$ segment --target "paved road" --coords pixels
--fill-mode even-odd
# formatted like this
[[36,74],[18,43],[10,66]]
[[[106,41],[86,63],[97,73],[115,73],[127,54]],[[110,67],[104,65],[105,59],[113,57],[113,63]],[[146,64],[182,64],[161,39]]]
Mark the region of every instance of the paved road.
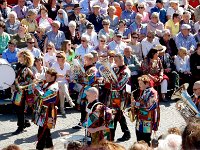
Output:
[[[15,131],[17,127],[16,124],[16,115],[12,113],[8,113],[10,114],[0,114],[0,149],[10,144],[14,143],[18,145],[25,150],[34,149],[36,145],[35,145],[37,138],[36,139],[37,131],[38,127],[37,126],[33,124],[23,133],[19,135],[12,136],[11,133]],[[53,140],[55,147],[56,150],[61,150],[64,148],[64,144],[62,142],[64,138],[59,136],[59,132],[64,131],[70,132],[72,136],[73,135],[84,135],[84,129],[80,130],[74,130],[73,131],[72,126],[76,125],[80,117],[80,113],[77,111],[67,107],[66,111],[67,115],[67,118],[63,118],[60,116],[58,116],[57,124],[56,128],[51,131],[52,133]],[[166,132],[168,128],[173,127],[178,127],[182,129],[184,128],[185,124],[185,123],[183,119],[180,115],[175,108],[175,103],[171,102],[171,103],[167,102],[169,103],[161,103],[160,108],[161,106],[161,119],[159,129],[157,133],[159,135]],[[134,123],[132,123],[127,119],[128,125],[132,136],[130,140],[125,142],[124,142],[119,143],[128,149],[136,140],[135,133],[134,129],[135,127]],[[119,124],[118,125],[117,130],[116,139],[122,136],[122,133]]]

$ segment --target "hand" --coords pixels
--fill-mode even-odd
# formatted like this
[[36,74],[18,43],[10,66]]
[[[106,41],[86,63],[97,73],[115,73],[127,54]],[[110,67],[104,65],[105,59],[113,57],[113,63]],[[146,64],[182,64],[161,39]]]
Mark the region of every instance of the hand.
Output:
[[93,133],[97,132],[96,131],[96,128],[88,128],[88,132]]
[[163,76],[159,76],[158,82],[159,81],[160,83],[163,79]]

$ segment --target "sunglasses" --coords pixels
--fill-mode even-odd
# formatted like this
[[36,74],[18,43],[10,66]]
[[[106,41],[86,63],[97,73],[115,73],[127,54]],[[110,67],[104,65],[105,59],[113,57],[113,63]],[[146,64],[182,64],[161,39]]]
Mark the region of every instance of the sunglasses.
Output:
[[60,13],[58,12],[59,15],[62,15],[64,13]]
[[52,50],[52,48],[47,48],[47,50]]
[[86,40],[81,40],[81,42],[86,42]]
[[58,58],[64,58],[61,56],[55,56]]
[[42,33],[40,31],[36,31],[38,33]]
[[149,38],[155,38],[152,36],[146,36]]
[[27,42],[30,44],[34,44],[36,42]]
[[193,91],[195,91],[199,89],[200,89],[200,88],[194,88]]
[[108,24],[102,24],[105,25],[110,25]]
[[133,39],[137,39],[139,37],[132,37]]
[[104,40],[100,40],[100,42],[106,42]]
[[138,9],[143,9],[145,7],[138,7]]

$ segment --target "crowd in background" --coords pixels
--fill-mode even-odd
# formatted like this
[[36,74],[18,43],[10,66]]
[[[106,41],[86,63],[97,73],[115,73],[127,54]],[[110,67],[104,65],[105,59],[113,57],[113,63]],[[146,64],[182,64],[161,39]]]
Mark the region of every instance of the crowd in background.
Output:
[[[160,94],[161,100],[168,101],[167,95],[169,90],[174,90],[184,83],[189,83],[188,93],[192,95],[192,87],[194,83],[200,79],[200,1],[196,0],[137,0],[139,1],[131,0],[72,0],[17,0],[8,1],[6,0],[0,0],[0,57],[7,60],[11,65],[18,62],[17,54],[21,49],[25,49],[31,52],[35,59],[33,70],[34,76],[37,78],[44,79],[44,75],[47,68],[53,68],[61,74],[65,74],[59,68],[61,65],[65,72],[70,70],[70,65],[74,58],[79,58],[81,62],[84,62],[84,56],[90,52],[93,56],[93,63],[96,64],[100,58],[107,57],[112,66],[115,66],[114,56],[119,53],[123,55],[125,63],[131,71],[131,90],[138,88],[137,79],[140,75],[146,74],[153,80],[152,85],[158,89]],[[176,132],[165,136],[159,141],[158,149],[162,150],[167,149],[180,149],[182,143],[183,149],[187,149],[187,143],[199,148],[200,146],[195,140],[199,141],[199,124],[188,124],[182,135]],[[139,142],[134,144],[131,150],[144,149],[150,149],[145,142]],[[62,95],[63,91],[68,88],[62,88],[59,97],[61,99],[65,97],[72,107],[74,105],[69,95]],[[61,112],[65,111],[63,102],[61,105]],[[60,58],[65,58],[63,62]],[[194,127],[197,131],[193,132]]]

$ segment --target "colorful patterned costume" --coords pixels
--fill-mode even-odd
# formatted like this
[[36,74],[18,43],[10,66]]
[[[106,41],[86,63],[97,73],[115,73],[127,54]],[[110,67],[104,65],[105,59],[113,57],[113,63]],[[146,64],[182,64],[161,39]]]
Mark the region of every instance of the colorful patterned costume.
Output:
[[84,126],[87,128],[95,128],[103,126],[107,126],[105,127],[109,128],[108,130],[104,130],[98,131],[92,134],[88,133],[88,137],[89,135],[92,139],[92,144],[97,144],[103,139],[105,139],[110,140],[110,128],[113,128],[113,117],[112,110],[110,109],[100,102],[99,102],[96,100],[91,103],[88,103],[87,108],[86,106],[87,118],[83,125]]

